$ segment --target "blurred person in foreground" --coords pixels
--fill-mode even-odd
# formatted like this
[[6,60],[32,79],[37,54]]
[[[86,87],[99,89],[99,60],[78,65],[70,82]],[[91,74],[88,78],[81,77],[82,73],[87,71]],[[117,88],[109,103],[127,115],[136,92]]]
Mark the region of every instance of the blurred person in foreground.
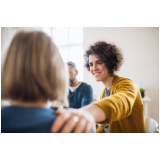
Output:
[[[85,111],[94,117],[96,123],[100,123],[100,125],[96,132],[99,133],[145,133],[144,114],[144,108],[140,92],[136,85],[131,79],[123,77],[118,76],[115,72],[119,70],[123,63],[123,56],[120,50],[114,45],[101,41],[90,46],[89,50],[86,51],[85,56],[86,67],[91,73],[93,75],[97,82],[101,82],[104,84],[104,88],[101,93],[100,100],[77,110],[73,112],[69,110],[66,113],[65,109],[58,112],[59,116],[56,120],[52,127],[52,131],[55,132],[59,130],[63,125],[66,131],[71,130],[78,127],[83,129],[83,125],[79,123],[71,125],[70,121],[70,117],[75,116],[82,120],[83,117],[81,113]],[[61,117],[64,117],[62,122]],[[87,123],[84,119],[84,124]]]
[[[6,100],[10,101],[10,106],[5,107],[1,106],[1,133],[27,133],[31,132],[37,133],[50,132],[51,126],[57,117],[56,111],[47,107],[47,102],[50,101],[56,102],[58,106],[68,106],[68,102],[67,98],[68,92],[68,78],[66,70],[65,72],[65,67],[57,48],[49,36],[42,32],[37,31],[29,32],[22,31],[16,34],[13,39],[5,55],[2,59],[1,76],[1,96],[2,100]],[[85,125],[83,132],[90,132],[94,122],[94,117],[86,112],[84,112],[84,119],[89,126]],[[72,126],[78,122],[83,124],[83,120],[79,120],[77,116],[70,116]],[[75,129],[68,132],[78,132],[78,129]],[[60,132],[64,132],[63,128]]]
[[93,101],[93,91],[92,87],[88,84],[83,82],[78,81],[77,79],[78,71],[76,67],[76,64],[70,61],[68,63],[67,61],[69,73],[69,97],[68,95],[69,102],[69,106],[70,108],[74,108],[76,109],[80,108],[89,104]]

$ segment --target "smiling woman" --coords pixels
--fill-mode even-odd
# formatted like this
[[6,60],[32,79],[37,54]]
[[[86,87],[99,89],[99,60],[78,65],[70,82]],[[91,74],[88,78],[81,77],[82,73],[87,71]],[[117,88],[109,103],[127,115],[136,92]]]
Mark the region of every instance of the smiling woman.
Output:
[[118,71],[123,63],[123,58],[122,54],[118,48],[114,45],[105,43],[105,42],[96,42],[93,47],[92,45],[88,51],[86,51],[85,57],[86,63],[85,65],[87,68],[92,74],[95,77],[96,81],[102,81],[105,85],[107,89],[109,89],[114,76],[116,71]]
[[[90,66],[94,64],[90,61],[89,60],[89,55],[93,54],[98,55],[98,57],[96,56],[97,58],[96,63],[100,61],[104,63],[104,65],[108,70],[109,73],[112,77],[115,73],[115,72],[119,70],[123,63],[123,56],[120,49],[114,45],[110,44],[108,44],[105,42],[98,42],[93,45],[95,46],[91,46],[89,50],[87,52],[86,50],[85,59],[86,63],[85,65],[90,72]],[[97,63],[100,64],[102,63]]]
[[99,106],[105,113],[106,118],[100,126],[96,132],[145,132],[144,121],[143,105],[139,90],[135,83],[131,80],[127,78],[120,77],[114,73],[119,70],[123,63],[123,56],[119,48],[112,44],[104,42],[98,42],[91,46],[90,46],[89,50],[84,54],[86,63],[85,65],[99,83],[101,80],[105,87],[101,94],[101,100],[92,104]]
[[101,81],[103,82],[108,79],[109,75],[109,71],[108,70],[105,66],[104,62],[100,59],[99,58],[99,57],[94,54],[91,54],[89,57],[89,61],[90,71],[94,77],[95,77],[96,81]]

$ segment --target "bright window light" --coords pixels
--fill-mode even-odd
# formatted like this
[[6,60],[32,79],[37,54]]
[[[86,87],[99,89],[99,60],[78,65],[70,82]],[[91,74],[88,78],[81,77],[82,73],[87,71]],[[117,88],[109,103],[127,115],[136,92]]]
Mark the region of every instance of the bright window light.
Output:
[[77,79],[81,81],[83,80],[83,48],[81,46],[77,46],[75,47],[70,47],[69,50],[69,61],[71,61],[75,63],[77,67],[78,72],[79,72],[77,76]]
[[49,27],[43,27],[43,31],[50,36],[51,36],[51,28]]
[[69,43],[73,44],[76,43],[82,43],[83,41],[83,28],[81,27],[70,27],[69,30]]
[[77,64],[76,65],[79,73],[78,74],[77,78],[79,81],[83,81],[83,27],[56,27],[48,28],[50,27],[47,27],[43,28],[43,31],[49,35],[50,35],[52,39],[57,46],[61,55],[62,58],[64,62],[71,61],[72,61]]
[[61,55],[64,62],[67,62],[68,60],[68,48],[66,47],[62,47],[64,48],[60,48],[59,51]]
[[56,36],[55,34],[56,38],[55,36],[55,41],[57,45],[67,45],[68,43],[68,28],[66,27],[60,27],[56,28]]

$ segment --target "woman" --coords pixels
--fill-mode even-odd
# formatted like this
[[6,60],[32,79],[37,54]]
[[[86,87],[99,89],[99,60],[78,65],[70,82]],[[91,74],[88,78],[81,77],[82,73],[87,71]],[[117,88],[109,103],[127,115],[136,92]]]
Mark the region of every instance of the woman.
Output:
[[[50,101],[56,102],[57,106],[63,105],[68,106],[67,94],[68,94],[68,80],[64,64],[60,55],[57,48],[49,36],[42,32],[37,31],[31,32],[25,32],[23,31],[16,34],[13,39],[2,62],[1,79],[1,96],[3,100],[9,100],[11,105],[7,107],[1,107],[1,131],[6,133],[11,132],[13,133],[18,132],[34,132],[39,133],[46,132],[50,132],[51,126],[57,117],[54,109],[47,108],[47,102]],[[74,124],[76,122],[76,117],[72,116],[71,118]],[[92,124],[95,122],[92,116]],[[90,129],[85,131],[90,133]]]
[[[115,74],[116,71],[118,71],[123,63],[123,57],[119,49],[115,45],[109,44],[105,42],[97,42],[92,46],[90,46],[89,50],[85,54],[85,60],[87,69],[91,72],[97,82],[101,81],[105,86],[100,96],[101,100],[100,100],[78,110],[79,111],[68,110],[72,116],[75,115],[76,117],[81,119],[83,112],[87,111],[90,115],[94,117],[96,123],[102,123],[99,127],[96,132],[99,133],[103,133],[107,132],[112,133],[121,133],[119,132],[127,133],[131,132],[132,133],[145,133],[144,114],[144,109],[140,92],[138,88],[135,83],[131,80],[127,78],[121,77]],[[69,130],[71,127],[70,131],[74,128],[79,128],[84,125],[80,124],[69,126],[68,119],[67,118],[60,122],[60,117],[67,113],[63,111],[58,111],[59,116],[53,125],[53,131],[57,131],[65,122],[67,124],[63,127]]]

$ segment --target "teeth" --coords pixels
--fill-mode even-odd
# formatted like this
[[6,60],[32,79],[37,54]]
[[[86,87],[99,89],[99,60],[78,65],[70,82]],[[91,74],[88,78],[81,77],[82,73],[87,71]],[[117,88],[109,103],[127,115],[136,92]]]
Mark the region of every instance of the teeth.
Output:
[[100,74],[101,73],[95,73],[94,76],[96,76]]

